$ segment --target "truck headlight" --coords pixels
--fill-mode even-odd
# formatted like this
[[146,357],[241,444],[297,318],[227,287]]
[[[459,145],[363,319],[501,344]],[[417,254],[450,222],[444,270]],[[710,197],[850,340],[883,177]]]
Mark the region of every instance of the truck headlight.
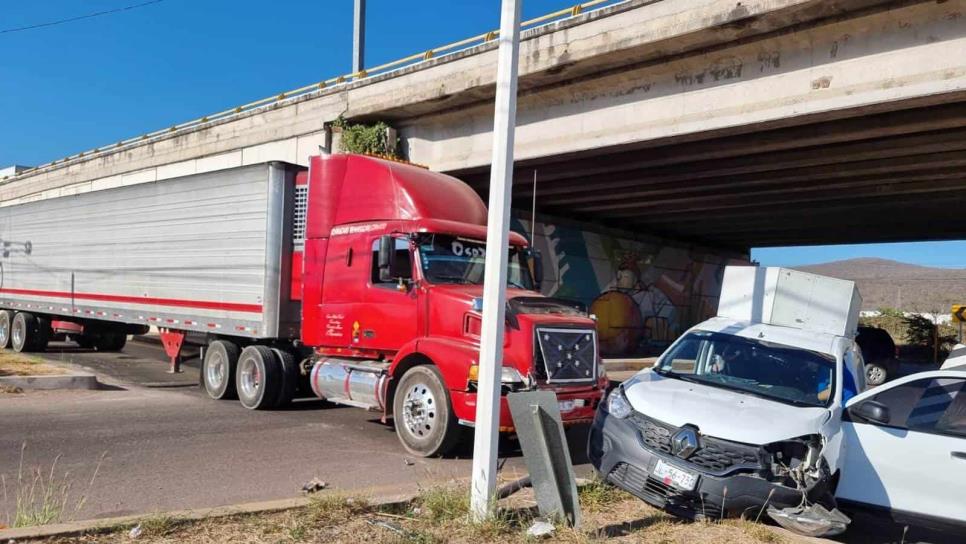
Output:
[[[502,366],[500,381],[504,384],[526,383],[528,381],[524,377],[516,368],[508,366]],[[468,375],[468,381],[473,382],[478,382],[479,378],[479,365],[472,365],[469,370]]]
[[633,410],[629,402],[626,398],[621,387],[617,387],[610,394],[607,401],[607,411],[613,416],[622,419],[630,416]]

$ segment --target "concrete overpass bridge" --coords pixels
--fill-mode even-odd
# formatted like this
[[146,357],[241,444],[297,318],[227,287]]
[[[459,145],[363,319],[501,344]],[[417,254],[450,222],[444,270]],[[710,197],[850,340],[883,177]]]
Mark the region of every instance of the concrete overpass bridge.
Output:
[[[521,45],[515,206],[529,211],[537,171],[537,211],[608,227],[744,253],[752,246],[966,238],[966,1],[678,0],[628,0],[525,31]],[[6,204],[164,179],[197,172],[269,160],[303,163],[326,142],[326,125],[341,115],[356,121],[385,121],[397,128],[409,159],[459,176],[486,193],[496,58],[496,42],[487,41],[457,52],[424,60],[397,70],[284,95],[254,107],[244,107],[64,159],[11,177],[0,184],[0,201]]]

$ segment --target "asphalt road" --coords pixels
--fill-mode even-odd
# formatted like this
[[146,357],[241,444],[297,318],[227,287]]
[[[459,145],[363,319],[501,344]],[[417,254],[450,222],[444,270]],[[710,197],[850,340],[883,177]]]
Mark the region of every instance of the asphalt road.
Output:
[[[382,425],[374,414],[353,408],[333,406],[319,401],[298,402],[288,410],[257,412],[245,409],[236,401],[212,401],[197,385],[197,372],[189,366],[185,375],[165,375],[161,348],[131,343],[123,354],[107,355],[71,349],[47,354],[47,359],[77,363],[91,369],[116,366],[111,374],[167,387],[145,387],[108,378],[113,387],[107,390],[32,392],[22,395],[0,395],[0,472],[6,483],[6,498],[0,492],[0,523],[13,513],[21,446],[26,443],[24,458],[25,472],[37,466],[47,473],[57,458],[56,475],[68,473],[72,497],[85,493],[100,458],[104,456],[84,507],[74,516],[79,519],[232,504],[297,496],[303,484],[316,476],[335,488],[364,492],[413,491],[434,481],[469,476],[471,449],[464,447],[459,459],[420,459],[405,455],[391,426]],[[525,474],[522,459],[510,447],[504,472]]]

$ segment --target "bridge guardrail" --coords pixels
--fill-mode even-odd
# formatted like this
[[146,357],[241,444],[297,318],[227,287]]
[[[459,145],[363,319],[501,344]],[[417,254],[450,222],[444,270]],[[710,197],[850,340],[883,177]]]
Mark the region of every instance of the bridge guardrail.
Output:
[[[194,119],[152,132],[86,151],[34,167],[2,178],[1,182],[6,182],[25,175],[32,174],[79,159],[116,150],[184,129],[203,125],[213,121],[220,120],[268,106],[292,100],[306,95],[378,75],[382,75],[429,60],[444,57],[494,40],[499,34],[499,30],[493,30],[392,61],[370,68],[324,80]],[[610,6],[625,3],[631,0],[592,0],[521,22],[521,29],[526,30],[567,19]]]

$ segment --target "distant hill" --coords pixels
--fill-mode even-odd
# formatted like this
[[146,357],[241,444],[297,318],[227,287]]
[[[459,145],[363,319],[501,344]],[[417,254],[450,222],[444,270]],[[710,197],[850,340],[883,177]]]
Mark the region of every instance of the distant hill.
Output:
[[877,258],[857,258],[814,265],[794,267],[798,270],[855,281],[862,296],[864,310],[874,310],[884,307],[898,307],[906,311],[947,313],[952,304],[966,304],[966,268],[933,268]]

